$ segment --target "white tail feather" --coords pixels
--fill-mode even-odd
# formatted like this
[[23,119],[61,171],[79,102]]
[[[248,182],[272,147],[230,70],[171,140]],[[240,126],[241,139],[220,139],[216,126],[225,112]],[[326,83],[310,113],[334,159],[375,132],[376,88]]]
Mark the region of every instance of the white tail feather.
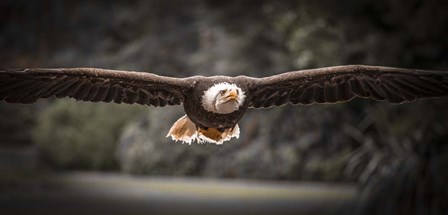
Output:
[[218,131],[219,130],[215,128],[211,128],[205,129],[199,128],[185,115],[176,121],[168,132],[167,137],[171,136],[172,140],[177,141],[181,141],[184,143],[188,143],[190,146],[192,142],[196,141],[199,143],[208,142],[217,144],[221,144],[224,142],[229,140],[234,137],[239,139],[240,130],[238,125],[236,125],[232,128],[227,129],[222,132]]
[[168,132],[167,137],[171,136],[171,138],[175,141],[181,141],[187,143],[191,145],[191,142],[195,141],[197,137],[198,132],[197,131],[196,125],[189,119],[187,115],[185,115],[176,121]]

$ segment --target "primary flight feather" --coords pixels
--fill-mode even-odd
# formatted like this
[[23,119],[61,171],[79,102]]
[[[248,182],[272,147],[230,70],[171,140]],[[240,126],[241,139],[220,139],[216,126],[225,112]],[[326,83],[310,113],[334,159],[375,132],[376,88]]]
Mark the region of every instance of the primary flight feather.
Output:
[[12,103],[34,103],[38,98],[63,97],[70,97],[78,100],[96,102],[107,102],[148,105],[153,106],[179,105],[183,104],[186,115],[177,120],[168,133],[174,140],[188,143],[195,142],[210,142],[220,144],[234,137],[238,138],[240,131],[237,124],[248,108],[265,108],[284,105],[289,103],[305,105],[344,102],[357,97],[398,103],[409,102],[421,99],[448,96],[448,72],[359,65],[349,65],[289,72],[267,77],[259,78],[243,76],[232,77],[226,76],[213,76],[209,77],[199,76],[179,78],[160,76],[151,73],[98,69],[94,68],[71,68],[49,69],[36,68],[30,69],[0,71],[0,100]]

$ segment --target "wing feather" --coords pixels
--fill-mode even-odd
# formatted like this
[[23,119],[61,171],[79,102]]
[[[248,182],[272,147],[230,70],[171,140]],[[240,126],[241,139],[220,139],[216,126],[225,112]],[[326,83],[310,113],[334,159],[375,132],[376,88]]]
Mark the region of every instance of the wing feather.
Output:
[[[433,71],[374,66],[354,65],[341,66],[290,72],[263,78],[248,78],[251,84],[249,102],[249,106],[255,108],[266,108],[274,106],[280,106],[288,103],[305,105],[327,103],[334,103],[348,101],[354,98],[364,98],[391,102],[396,103],[410,102],[419,99],[448,96],[448,72],[442,71]],[[282,93],[287,91],[287,96]]]
[[195,83],[195,77],[182,79],[180,78],[166,77],[148,73],[90,68],[72,68],[46,69],[37,68],[33,69],[15,70],[0,71],[0,101],[4,101],[12,103],[34,103],[38,98],[63,97],[69,97],[79,100],[95,102],[109,102],[158,106],[173,105],[178,105],[182,103],[186,95],[186,93]]
[[107,93],[109,92],[110,86],[110,85],[103,82],[99,85],[98,91],[96,95],[92,100],[92,102],[95,102],[106,101]]
[[149,102],[149,98],[150,98],[149,94],[146,90],[142,89],[139,89],[138,94],[138,98],[136,102],[139,104],[147,104]]

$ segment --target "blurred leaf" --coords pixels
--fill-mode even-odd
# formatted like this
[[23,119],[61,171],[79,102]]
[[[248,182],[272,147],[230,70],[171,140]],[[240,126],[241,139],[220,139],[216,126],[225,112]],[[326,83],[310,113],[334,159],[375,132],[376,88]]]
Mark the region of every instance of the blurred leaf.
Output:
[[98,103],[99,104],[78,102],[71,100],[58,100],[52,105],[43,111],[37,121],[37,125],[33,131],[33,136],[35,141],[40,147],[44,161],[56,167],[62,168],[103,169],[113,169],[117,168],[117,163],[115,157],[115,151],[119,135],[124,124],[133,119],[140,113],[144,111],[147,107]]

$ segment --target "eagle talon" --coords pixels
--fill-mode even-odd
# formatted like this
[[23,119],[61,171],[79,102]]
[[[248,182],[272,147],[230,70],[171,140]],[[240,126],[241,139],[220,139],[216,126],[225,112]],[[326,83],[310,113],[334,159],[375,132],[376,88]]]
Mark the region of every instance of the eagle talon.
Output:
[[222,144],[224,142],[229,140],[234,137],[239,139],[239,134],[240,132],[239,127],[240,126],[236,125],[234,127],[228,128],[217,128],[199,129],[198,132],[198,137],[199,141],[197,142],[201,142],[204,141],[218,144]]
[[216,129],[220,132],[223,132],[227,129],[229,128],[218,128]]

